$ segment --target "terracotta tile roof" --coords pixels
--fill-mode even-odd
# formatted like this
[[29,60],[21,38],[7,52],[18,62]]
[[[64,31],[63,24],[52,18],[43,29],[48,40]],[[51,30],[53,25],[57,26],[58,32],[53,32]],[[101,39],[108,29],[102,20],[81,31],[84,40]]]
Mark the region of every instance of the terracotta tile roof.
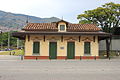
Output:
[[30,23],[26,25],[23,29],[23,30],[28,31],[57,31],[56,23]]
[[[23,29],[23,30],[28,31],[58,31],[57,24],[58,23],[30,23],[26,25]],[[101,31],[101,28],[100,28],[93,24],[74,24],[68,23],[67,26],[67,32],[84,32],[84,31],[88,32],[92,32]]]
[[79,31],[77,32],[82,31],[82,32],[85,31],[100,31],[102,29],[98,27],[94,24],[68,24],[67,32],[68,31]]

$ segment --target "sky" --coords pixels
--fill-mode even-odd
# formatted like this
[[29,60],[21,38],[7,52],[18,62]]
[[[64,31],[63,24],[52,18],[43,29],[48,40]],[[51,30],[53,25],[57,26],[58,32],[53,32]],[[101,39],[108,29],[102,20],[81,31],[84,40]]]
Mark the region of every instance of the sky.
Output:
[[0,10],[4,11],[9,12],[20,14],[24,14],[38,17],[42,18],[57,17],[61,19],[62,19],[62,16],[64,20],[65,20],[72,23],[78,23],[77,16],[77,15],[81,14],[85,11],[87,10],[91,10],[101,6],[102,5],[109,2],[113,2],[119,4],[120,4],[120,0],[0,0]]

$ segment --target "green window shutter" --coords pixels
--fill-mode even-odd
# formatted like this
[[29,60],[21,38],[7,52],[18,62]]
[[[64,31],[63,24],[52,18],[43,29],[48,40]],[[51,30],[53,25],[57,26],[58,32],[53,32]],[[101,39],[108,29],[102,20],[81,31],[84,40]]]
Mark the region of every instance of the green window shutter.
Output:
[[34,42],[33,45],[33,54],[39,54],[40,48],[39,49],[40,45],[40,42]]
[[90,55],[91,48],[90,43],[91,42],[84,42],[84,54],[89,55]]

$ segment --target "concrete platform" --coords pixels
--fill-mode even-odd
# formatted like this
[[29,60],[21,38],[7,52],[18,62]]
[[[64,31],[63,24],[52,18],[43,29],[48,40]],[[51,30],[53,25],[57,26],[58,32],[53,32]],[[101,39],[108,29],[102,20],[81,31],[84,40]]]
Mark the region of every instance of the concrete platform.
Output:
[[77,60],[43,60],[22,60],[24,61],[18,60],[0,60],[0,80],[120,80],[120,59],[114,59],[110,60],[106,59],[100,59],[98,60],[81,60],[83,61]]
[[21,56],[17,56],[9,55],[0,55],[0,60],[20,60],[21,58]]

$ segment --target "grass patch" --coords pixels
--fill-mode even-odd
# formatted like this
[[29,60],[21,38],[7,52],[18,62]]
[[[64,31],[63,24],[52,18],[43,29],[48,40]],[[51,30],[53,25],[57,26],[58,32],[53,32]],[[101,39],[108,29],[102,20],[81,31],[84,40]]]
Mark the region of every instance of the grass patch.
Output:
[[0,55],[14,55],[18,56],[19,55],[24,55],[24,50],[13,50],[11,51],[6,51],[0,52]]

